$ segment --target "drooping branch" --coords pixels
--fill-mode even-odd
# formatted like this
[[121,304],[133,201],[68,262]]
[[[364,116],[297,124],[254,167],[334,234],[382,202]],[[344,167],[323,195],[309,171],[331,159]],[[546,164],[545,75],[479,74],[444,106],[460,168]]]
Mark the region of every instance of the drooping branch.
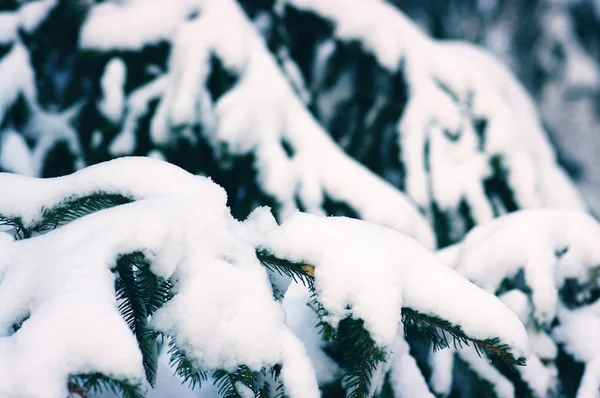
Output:
[[481,340],[468,336],[459,325],[454,325],[438,316],[425,314],[419,312],[411,308],[403,307],[402,312],[402,319],[406,334],[415,333],[425,338],[433,343],[434,349],[440,349],[450,347],[446,333],[452,337],[454,347],[459,348],[465,345],[473,344],[476,351],[480,354],[480,350],[485,353],[495,355],[508,364],[521,366],[525,365],[525,358],[515,358],[509,345],[503,343],[497,338]]
[[[406,334],[414,332],[432,342],[435,350],[450,347],[447,336],[451,336],[454,347],[472,344],[478,353],[483,352],[487,354],[495,355],[508,364],[523,366],[526,361],[524,357],[516,358],[511,351],[511,347],[496,338],[481,340],[467,335],[459,325],[454,325],[450,322],[435,315],[428,315],[411,308],[402,307],[402,320]],[[313,290],[315,270],[314,266],[303,263],[296,263],[280,259],[260,247],[256,252],[259,259],[264,266],[282,273],[291,277],[296,281],[301,281]]]

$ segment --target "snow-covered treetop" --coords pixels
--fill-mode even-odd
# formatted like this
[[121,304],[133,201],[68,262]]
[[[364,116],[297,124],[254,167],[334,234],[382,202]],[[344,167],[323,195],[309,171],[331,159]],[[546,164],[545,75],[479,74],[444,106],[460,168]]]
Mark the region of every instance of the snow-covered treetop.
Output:
[[[67,177],[43,180],[0,174],[2,192],[15,192],[27,188],[28,196],[5,195],[0,204],[1,218],[9,221],[18,216],[27,221],[0,235],[0,390],[0,396],[64,397],[66,393],[105,377],[117,389],[134,397],[144,390],[144,377],[153,384],[157,338],[171,338],[172,365],[192,385],[206,380],[208,370],[227,389],[249,392],[271,387],[268,370],[275,367],[286,394],[291,397],[318,397],[319,393],[313,367],[300,340],[290,330],[273,284],[274,273],[305,281],[313,293],[325,337],[334,339],[343,322],[362,337],[354,351],[375,367],[356,373],[351,363],[346,371],[349,391],[360,397],[369,395],[376,366],[390,355],[401,323],[427,332],[442,347],[445,333],[513,362],[522,363],[528,354],[527,334],[518,317],[495,297],[472,284],[441,263],[420,243],[391,229],[356,220],[294,213],[279,226],[266,208],[257,210],[243,223],[234,219],[226,206],[224,190],[202,177],[197,177],[161,161],[138,158],[124,158],[88,168]],[[21,233],[53,214],[52,228]],[[93,201],[99,192],[124,197],[122,202]],[[35,232],[43,233],[28,239],[14,240]]]

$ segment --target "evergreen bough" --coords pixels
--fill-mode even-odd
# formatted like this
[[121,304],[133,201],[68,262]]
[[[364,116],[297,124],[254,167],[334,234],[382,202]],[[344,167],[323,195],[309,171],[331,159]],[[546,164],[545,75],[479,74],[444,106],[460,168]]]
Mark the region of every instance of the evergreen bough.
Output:
[[[249,390],[256,398],[285,397],[284,387],[279,379],[280,365],[257,372],[244,365],[238,366],[235,370],[217,369],[201,369],[178,344],[176,336],[167,336],[151,328],[149,321],[155,312],[173,297],[173,282],[153,274],[151,260],[141,251],[120,254],[115,260],[113,271],[115,278],[115,293],[120,313],[136,338],[142,356],[146,380],[151,387],[155,386],[158,355],[164,341],[168,340],[169,361],[175,372],[190,389],[199,387],[210,378],[216,386],[220,396],[226,398],[243,397]],[[256,257],[267,270],[287,277],[295,283],[303,283],[311,292],[311,304],[319,320],[317,327],[322,338],[332,350],[341,353],[340,364],[344,372],[342,384],[349,398],[366,398],[372,394],[373,375],[376,369],[388,359],[391,352],[377,345],[365,327],[363,320],[350,316],[342,320],[336,328],[326,321],[328,313],[319,302],[319,298],[315,285],[315,267],[305,262],[294,262],[274,255],[265,247],[256,247]],[[28,225],[24,224],[20,217],[0,214],[0,225],[11,227],[15,239],[26,239],[51,231],[86,215],[109,208],[129,203],[134,200],[131,196],[99,190],[88,194],[66,198],[57,205],[42,210],[40,219]],[[525,358],[515,358],[510,347],[498,339],[478,340],[466,335],[461,327],[431,314],[424,314],[410,308],[402,308],[402,319],[406,334],[413,333],[432,343],[435,349],[473,344],[477,352],[497,356],[510,365],[525,365]],[[127,380],[117,380],[101,373],[73,374],[68,381],[68,390],[71,395],[85,398],[91,393],[111,391],[125,398],[140,398],[144,396],[142,386],[130,384]],[[18,332],[19,324],[13,328]]]

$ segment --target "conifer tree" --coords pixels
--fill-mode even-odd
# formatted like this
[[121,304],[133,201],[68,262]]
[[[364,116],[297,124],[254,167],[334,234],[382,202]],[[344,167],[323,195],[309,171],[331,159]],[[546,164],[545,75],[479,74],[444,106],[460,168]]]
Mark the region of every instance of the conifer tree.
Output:
[[[441,314],[432,320],[410,306],[400,312],[409,336],[395,341],[393,357],[365,333],[365,318],[343,320],[336,328],[321,321],[327,316],[313,292],[318,267],[275,254],[254,242],[254,258],[268,270],[274,294],[288,312],[298,313],[306,301],[317,314],[305,313],[307,321],[321,324],[321,328],[294,330],[306,341],[332,340],[311,348],[329,367],[318,381],[325,396],[366,389],[355,362],[369,352],[367,370],[381,376],[374,393],[387,397],[411,391],[416,395],[509,396],[575,395],[597,390],[594,361],[600,356],[579,350],[575,343],[584,325],[594,324],[597,293],[594,244],[595,222],[579,213],[588,211],[575,183],[596,212],[593,162],[577,165],[570,146],[583,147],[565,139],[564,131],[584,134],[597,124],[593,93],[598,73],[598,41],[591,35],[599,20],[592,0],[559,5],[543,0],[531,2],[401,1],[348,2],[341,0],[131,0],[121,1],[0,1],[0,170],[36,177],[58,177],[126,154],[164,159],[194,174],[207,176],[227,191],[227,203],[235,220],[250,220],[259,206],[269,206],[281,227],[297,209],[310,214],[345,216],[393,228],[438,251],[439,258],[511,307],[527,327],[534,349],[527,366],[514,371],[501,361],[480,359],[474,350],[430,350],[475,339]],[[148,383],[155,382],[158,352],[170,351],[171,361],[185,381],[196,387],[214,376],[222,396],[233,396],[248,387],[255,395],[283,393],[278,387],[282,370],[276,362],[259,371],[248,364],[201,373],[176,341],[149,330],[148,319],[173,298],[173,281],[153,272],[151,257],[138,247],[128,252],[115,252],[110,268],[117,277],[115,287],[120,313],[135,337]],[[18,241],[62,231],[64,224],[111,207],[133,208],[132,202],[152,196],[199,194],[194,189],[184,194],[164,180],[139,196],[125,185],[112,190],[102,186],[110,177],[102,177],[80,191],[65,191],[34,209],[0,208],[3,223]],[[101,373],[71,375],[71,394],[81,395],[103,386],[135,397],[137,387]],[[478,340],[474,346],[493,351],[509,348],[491,332],[489,341]],[[439,38],[464,38],[494,50],[525,86],[498,60],[480,47]],[[554,234],[546,239],[513,238],[532,222],[531,236]],[[527,251],[536,267],[512,262]],[[522,210],[542,207],[557,211],[536,216]],[[489,263],[498,266],[493,280],[477,276],[490,270]],[[13,197],[6,185],[0,188],[0,202]],[[308,290],[287,287],[290,278],[307,286]],[[594,158],[593,140],[580,155]],[[553,281],[547,271],[570,269]],[[503,231],[496,240],[477,231]],[[495,38],[504,33],[510,43],[503,48]],[[480,237],[486,250],[477,250],[473,236]],[[520,16],[506,33],[506,20]],[[19,190],[22,198],[34,195],[28,190]],[[13,322],[17,330],[26,315]],[[556,152],[553,142],[566,151]]]

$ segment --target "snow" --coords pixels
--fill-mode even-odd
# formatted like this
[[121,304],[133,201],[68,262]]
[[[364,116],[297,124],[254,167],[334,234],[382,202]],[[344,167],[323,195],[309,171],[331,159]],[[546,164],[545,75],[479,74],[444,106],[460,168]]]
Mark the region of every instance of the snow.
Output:
[[38,1],[25,3],[15,11],[4,11],[0,12],[0,43],[11,43],[17,40],[17,34],[19,29],[23,29],[27,33],[34,31],[57,3],[57,0],[40,0]]
[[165,77],[160,77],[132,92],[127,100],[127,110],[126,117],[123,124],[122,130],[112,142],[109,148],[110,153],[114,156],[121,156],[130,153],[135,149],[136,141],[135,130],[137,126],[137,120],[148,110],[149,102],[161,96],[166,88],[168,81]]
[[[528,366],[519,369],[519,373],[528,386],[540,396],[546,396],[556,390],[558,372],[553,362],[557,357],[559,344],[577,360],[585,364],[584,375],[576,397],[595,396],[600,386],[600,347],[596,342],[600,340],[596,334],[600,327],[600,312],[598,302],[575,309],[566,309],[560,299],[558,291],[568,279],[577,280],[584,288],[583,294],[597,285],[598,264],[600,264],[600,251],[597,243],[600,238],[600,225],[595,218],[583,212],[553,209],[534,209],[515,212],[478,226],[471,230],[461,243],[438,252],[438,258],[448,262],[457,272],[492,293],[496,292],[502,281],[516,276],[519,271],[523,271],[524,281],[531,292],[526,294],[518,290],[511,290],[501,295],[500,299],[515,313],[526,326],[532,355],[528,359]],[[496,387],[504,391],[505,382],[484,365],[470,361],[477,373],[495,383]],[[556,318],[558,327],[549,327]],[[468,351],[461,352],[460,356],[471,355]]]
[[398,396],[433,398],[434,396],[430,391],[424,378],[418,366],[416,361],[410,354],[410,347],[402,335],[399,335],[394,346],[392,359],[390,361],[389,365],[391,369],[390,376],[390,382],[394,392]]
[[81,148],[78,135],[71,123],[81,104],[77,104],[61,112],[44,111],[37,103],[37,96],[34,73],[28,51],[24,45],[18,41],[13,44],[9,53],[0,59],[0,76],[10,76],[10,78],[0,78],[0,124],[4,121],[6,113],[21,95],[32,115],[20,132],[26,138],[34,140],[35,144],[30,157],[30,164],[27,168],[33,171],[33,175],[40,175],[47,153],[59,142],[65,142],[76,157],[76,168],[82,168],[84,164],[81,158]]
[[402,307],[407,307],[426,314],[434,314],[456,325],[460,325],[466,334],[481,341],[495,336],[513,347],[515,357],[527,357],[528,343],[525,329],[517,317],[495,297],[485,293],[439,261],[431,252],[414,240],[391,229],[357,220],[334,217],[327,218],[301,213],[295,213],[284,221],[280,227],[267,235],[264,245],[277,256],[298,262],[305,262],[315,267],[315,286],[320,298],[320,302],[328,313],[326,321],[336,328],[340,321],[350,315],[364,320],[366,328],[379,346],[390,350],[396,340]]
[[0,173],[0,185],[6,188],[0,198],[0,207],[3,216],[20,217],[27,226],[39,220],[42,209],[56,206],[64,199],[98,192],[117,193],[137,199],[141,199],[149,197],[174,195],[187,196],[213,197],[224,205],[226,201],[226,192],[211,182],[208,178],[192,175],[176,166],[150,158],[139,157],[121,158],[108,162],[94,165],[70,175],[49,179],[39,179],[4,173]]
[[139,50],[147,44],[155,44],[161,41],[171,38],[178,24],[187,16],[198,11],[198,0],[180,0],[176,2],[165,2],[161,0],[133,0],[125,2],[105,2],[91,8],[91,12],[83,26],[80,35],[80,46],[85,49],[106,50],[118,49],[123,50]]
[[[118,311],[114,293],[114,276],[110,271],[118,254],[142,250],[152,262],[151,272],[174,281],[176,295],[155,314],[151,323],[157,329],[176,338],[178,345],[200,367],[232,370],[243,363],[256,371],[279,363],[283,365],[281,376],[289,397],[318,397],[318,389],[313,368],[299,339],[287,328],[283,309],[273,298],[266,272],[255,257],[253,246],[235,234],[237,224],[226,207],[224,191],[204,178],[194,176],[166,163],[144,158],[122,158],[83,170],[68,177],[40,181],[2,173],[0,185],[27,189],[32,198],[28,209],[38,211],[62,198],[89,193],[95,189],[120,188],[130,193],[158,196],[83,217],[55,231],[27,240],[13,242],[2,238],[3,272],[0,281],[0,335],[0,349],[3,353],[0,363],[0,396],[25,396],[50,398],[66,396],[66,375],[96,371],[135,383],[141,383],[143,372],[137,344]],[[12,325],[31,314],[17,333],[7,335]],[[3,197],[0,209],[12,202]]]
[[[229,212],[224,191],[204,177],[195,176],[165,162],[147,158],[121,158],[81,170],[69,176],[42,180],[0,173],[0,183],[9,194],[0,197],[2,213],[22,217],[26,223],[39,218],[42,211],[66,198],[101,191],[131,195],[140,201],[87,215],[47,234],[16,242],[7,234],[0,235],[0,351],[0,396],[12,397],[25,392],[28,396],[49,398],[66,396],[66,376],[95,370],[142,386],[143,372],[137,344],[118,311],[114,291],[114,276],[111,271],[119,254],[142,251],[151,262],[152,273],[173,280],[175,296],[152,316],[151,327],[175,338],[180,349],[200,368],[232,370],[243,364],[256,371],[282,363],[281,377],[288,397],[319,397],[317,381],[326,382],[336,376],[339,369],[323,354],[322,343],[313,329],[315,315],[305,306],[307,291],[296,286],[284,299],[283,308],[274,298],[267,272],[254,255],[257,245],[286,260],[307,262],[315,267],[315,285],[319,300],[328,313],[327,321],[336,327],[340,320],[350,315],[362,320],[378,346],[393,352],[392,381],[398,388],[408,383],[406,372],[419,374],[402,337],[400,318],[402,306],[441,317],[459,326],[472,338],[483,340],[495,337],[510,345],[515,357],[527,357],[528,341],[521,321],[497,298],[484,292],[443,264],[420,243],[392,229],[352,219],[295,213],[278,226],[267,208],[257,209],[245,222],[236,221]],[[21,328],[13,334],[12,325],[25,319]]]
[[6,130],[0,134],[0,169],[26,176],[35,176],[35,171],[32,167],[32,154],[27,144],[21,135],[15,131],[11,130]]
[[99,105],[100,110],[108,119],[114,123],[118,123],[124,110],[124,87],[126,79],[126,64],[119,58],[112,58],[107,64],[103,75],[100,82],[101,88],[103,93],[103,97]]
[[15,40],[17,36],[17,30],[19,21],[16,13],[12,12],[0,12],[0,43],[6,43],[11,42]]
[[[558,289],[567,278],[574,278],[580,281],[587,281],[591,272],[600,262],[600,251],[596,243],[600,237],[600,224],[591,216],[583,212],[549,209],[533,209],[513,213],[476,227],[468,234],[460,245],[460,254],[454,267],[458,272],[486,290],[493,293],[504,279],[514,276],[522,268],[525,279],[532,292],[531,297],[535,319],[542,324],[548,324],[556,315],[558,300]],[[558,255],[556,255],[566,249],[566,253]]]
[[340,376],[340,367],[322,350],[325,344],[318,333],[318,329],[314,326],[319,322],[315,310],[308,304],[310,301],[310,295],[308,289],[303,284],[292,283],[286,293],[282,304],[287,316],[287,323],[290,328],[302,341],[309,357],[314,365],[318,383],[322,385],[333,382],[335,378]]
[[46,17],[53,8],[58,4],[58,0],[39,0],[41,1],[30,2],[25,4],[19,8],[19,13],[21,26],[25,31],[29,33],[33,32]]
[[432,371],[430,378],[431,389],[438,395],[446,396],[450,394],[452,383],[454,360],[454,351],[451,349],[432,351],[429,356],[429,361]]
[[[259,210],[244,226],[227,217],[225,192],[210,182],[154,160],[123,159],[49,181],[1,174],[1,214],[22,217],[27,225],[37,222],[43,209],[57,205],[63,198],[101,191],[119,192],[143,201],[123,208],[144,219],[162,213],[160,220],[146,221],[135,229],[137,241],[160,247],[155,272],[178,279],[179,294],[153,320],[155,326],[178,336],[183,349],[205,367],[233,367],[242,361],[257,369],[269,363],[286,362],[282,375],[291,396],[316,396],[315,382],[326,383],[338,374],[337,366],[325,355],[314,327],[314,313],[305,305],[306,291],[293,285],[283,300],[283,311],[272,298],[271,283],[284,292],[290,280],[278,280],[258,266],[251,252],[254,245],[263,244],[292,259],[309,261],[316,266],[316,283],[333,325],[349,314],[348,303],[382,347],[394,352],[390,364],[393,387],[425,397],[430,393],[398,329],[401,307],[408,307],[452,321],[476,338],[499,337],[525,356],[530,345],[529,366],[518,371],[532,389],[543,397],[556,381],[556,369],[541,362],[556,358],[557,346],[546,332],[532,333],[531,312],[538,323],[549,324],[556,316],[563,322],[551,335],[587,366],[579,397],[597,390],[600,383],[600,351],[576,341],[598,340],[590,326],[599,322],[595,308],[572,312],[561,307],[557,290],[568,277],[589,282],[600,260],[598,225],[593,218],[577,211],[531,210],[490,221],[495,215],[480,181],[490,176],[489,157],[500,154],[519,205],[526,208],[547,207],[582,210],[586,207],[557,163],[531,99],[505,68],[488,54],[463,43],[431,41],[403,15],[382,1],[343,3],[339,0],[285,0],[295,7],[313,10],[335,22],[335,38],[359,41],[386,69],[396,72],[404,61],[410,93],[409,103],[397,130],[407,168],[407,195],[402,194],[343,153],[304,106],[307,96],[299,98],[239,6],[230,0],[183,0],[169,4],[161,0],[134,0],[94,4],[83,27],[79,45],[86,50],[136,50],[165,40],[174,44],[166,74],[127,95],[123,92],[127,71],[122,59],[111,59],[102,78],[99,109],[112,123],[125,122],[108,150],[117,157],[135,150],[137,124],[152,100],[161,99],[151,124],[151,138],[156,146],[168,146],[179,132],[200,124],[206,137],[216,149],[224,143],[233,154],[255,153],[260,186],[282,205],[283,226],[278,228],[268,209]],[[9,368],[15,357],[18,365],[0,377],[0,394],[17,395],[9,389],[26,382],[20,372],[39,349],[50,364],[69,357],[43,345],[46,340],[30,347],[17,345],[21,336],[38,336],[50,316],[80,316],[75,305],[63,314],[49,304],[76,292],[53,289],[30,293],[50,271],[41,270],[35,259],[60,257],[59,249],[92,250],[100,254],[89,273],[78,270],[79,256],[51,264],[65,277],[83,283],[81,297],[105,298],[97,313],[116,323],[114,304],[108,292],[110,260],[124,246],[114,243],[126,233],[117,231],[110,250],[85,240],[82,225],[98,224],[98,237],[116,233],[97,215],[64,228],[78,239],[55,233],[31,240],[43,248],[13,241],[4,233],[0,239],[0,273],[0,289],[5,278],[18,278],[24,297],[9,288],[6,301],[23,300],[1,312],[9,319],[32,313],[21,332],[1,338],[0,369]],[[57,141],[65,140],[77,155],[82,151],[71,121],[79,105],[59,114],[38,109],[28,53],[15,35],[19,27],[32,32],[56,2],[50,0],[28,3],[17,13],[0,13],[0,42],[14,42],[12,50],[0,60],[0,76],[14,76],[0,81],[0,121],[20,94],[32,105],[33,117],[22,133],[37,142],[32,151],[15,131],[0,131],[1,168],[26,175],[39,175],[46,153]],[[415,242],[391,230],[341,218],[330,219],[294,213],[297,198],[310,213],[321,215],[324,195],[349,204],[364,219],[406,233],[430,248],[434,247],[433,233],[412,202],[426,209],[433,199],[446,211],[466,199],[476,222],[490,222],[474,229],[463,242],[436,254],[465,277],[459,278]],[[77,345],[68,353],[78,358],[77,369],[92,366],[139,382],[139,356],[94,363],[107,337],[119,341],[125,355],[133,349],[123,330],[112,336],[90,335],[95,348],[87,350]],[[234,87],[214,103],[206,88],[211,56],[217,56],[238,78]],[[480,375],[492,382],[500,396],[515,394],[508,380],[469,349],[458,353]],[[598,72],[576,47],[569,56],[568,79],[578,85],[598,83]],[[446,351],[431,356],[435,368],[431,383],[436,393],[450,390],[454,352]],[[467,278],[491,293],[522,269],[533,296],[513,291],[495,299],[467,282]],[[48,371],[41,362],[32,371],[43,374],[52,394],[62,388],[55,381],[72,371],[59,364]],[[475,116],[488,119],[485,146],[481,151],[470,119]],[[301,90],[304,86],[295,66],[284,58],[286,69]],[[60,338],[69,342],[96,319],[80,319],[85,324]],[[108,211],[111,220],[135,220],[120,209]],[[82,291],[92,279],[104,281],[104,290]],[[320,63],[332,53],[332,38],[320,48]],[[459,95],[457,103],[435,84],[437,79]],[[423,170],[425,142],[429,144],[431,173]],[[258,315],[276,329],[261,329],[251,321]],[[197,209],[198,199],[220,210],[215,213]],[[189,227],[190,220],[210,220],[210,227]],[[192,306],[203,314],[201,321],[186,317]],[[559,33],[568,28],[558,20],[548,22]],[[240,291],[248,300],[223,295],[223,291]],[[457,142],[446,139],[446,130],[461,133]],[[243,339],[225,331],[250,329]],[[232,318],[212,309],[225,308],[236,316]],[[284,141],[294,150],[291,156],[282,148]],[[42,386],[26,386],[40,396]],[[481,2],[483,8],[495,8],[495,2]],[[344,96],[344,84],[331,97]],[[188,261],[184,253],[203,262]],[[232,23],[222,24],[224,14]],[[27,271],[36,277],[25,280]]]
[[575,359],[584,363],[585,367],[584,372],[576,397],[581,398],[597,396],[600,388],[600,348],[598,331],[600,330],[600,312],[598,302],[578,310],[571,311],[563,310],[560,313],[561,324],[554,331],[554,336],[557,341],[564,344],[566,351],[575,357]]
[[4,78],[0,79],[0,123],[4,121],[5,114],[20,94],[29,99],[34,99],[36,95],[35,91],[33,70],[30,63],[29,55],[25,47],[19,43],[15,43],[9,53],[0,59],[0,76],[10,76],[10,78]]

